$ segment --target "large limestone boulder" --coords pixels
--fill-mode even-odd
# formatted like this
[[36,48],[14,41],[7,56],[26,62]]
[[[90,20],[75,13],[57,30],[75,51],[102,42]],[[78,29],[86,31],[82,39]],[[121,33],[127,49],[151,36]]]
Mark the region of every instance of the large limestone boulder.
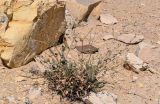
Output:
[[21,66],[27,63],[36,55],[40,53],[50,47],[55,45],[58,41],[61,35],[65,30],[65,4],[62,2],[58,2],[57,4],[56,0],[0,0],[0,5],[3,5],[5,9],[0,9],[0,39],[1,37],[0,47],[1,57],[6,65],[12,68]]

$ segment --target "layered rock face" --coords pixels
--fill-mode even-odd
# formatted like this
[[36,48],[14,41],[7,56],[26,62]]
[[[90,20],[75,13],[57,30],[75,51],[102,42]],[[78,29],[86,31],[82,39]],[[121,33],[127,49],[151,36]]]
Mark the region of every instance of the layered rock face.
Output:
[[[27,63],[32,60],[35,56],[50,47],[55,46],[58,41],[60,36],[65,32],[66,28],[72,29],[72,28],[80,22],[87,19],[92,12],[95,7],[99,5],[101,1],[99,0],[0,0],[0,54],[3,61],[7,66],[12,68],[21,66]],[[66,11],[69,11],[70,14],[73,19],[74,20],[70,20],[70,16],[66,16]],[[67,21],[67,25],[66,27],[66,23]]]
[[64,32],[65,28],[65,4],[62,2],[57,3],[56,0],[1,0],[0,3],[0,34],[1,40],[0,45],[1,57],[4,61],[6,65],[13,68],[14,67],[18,67],[23,65],[29,62],[35,55],[40,53],[46,49],[56,44],[59,39],[60,35]]

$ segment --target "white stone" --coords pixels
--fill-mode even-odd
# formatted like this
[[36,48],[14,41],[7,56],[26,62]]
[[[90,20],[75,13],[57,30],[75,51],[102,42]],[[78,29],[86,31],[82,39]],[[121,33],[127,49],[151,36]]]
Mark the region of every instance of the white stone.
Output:
[[133,72],[140,73],[138,72],[143,71],[147,69],[148,67],[148,65],[147,64],[143,62],[143,60],[139,58],[135,55],[132,53],[128,53],[126,56],[125,64],[126,66],[125,67],[129,69],[135,71]]
[[88,97],[84,98],[84,99],[86,103],[87,104],[117,104],[117,96],[114,94],[106,92],[101,92],[97,93],[97,94],[92,92]]
[[109,14],[101,14],[100,17],[100,21],[105,24],[108,25],[112,24],[116,24],[118,21],[116,18]]

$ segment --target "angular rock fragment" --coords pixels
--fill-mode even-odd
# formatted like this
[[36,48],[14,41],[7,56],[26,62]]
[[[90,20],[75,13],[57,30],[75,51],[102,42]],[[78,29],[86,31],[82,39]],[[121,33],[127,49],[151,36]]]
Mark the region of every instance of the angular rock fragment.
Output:
[[134,72],[139,73],[141,71],[143,71],[147,69],[148,67],[148,65],[144,62],[142,61],[144,60],[142,60],[136,56],[132,53],[128,53],[126,57],[126,58],[125,62],[124,67],[129,70],[133,70]]
[[107,25],[116,24],[118,21],[116,18],[109,14],[101,14],[100,17],[100,21],[105,24]]
[[5,42],[10,44],[11,45],[7,47],[2,44],[0,44],[1,57],[7,66],[11,67],[12,68],[21,66],[29,62],[36,55],[40,53],[50,47],[55,45],[58,42],[59,38],[65,30],[65,21],[64,23],[65,17],[65,4],[62,2],[56,3],[56,0],[48,0],[50,1],[42,0],[15,0],[11,3],[12,7],[6,7],[10,9],[13,11],[13,15],[12,19],[8,22],[8,26],[4,34],[0,34],[2,40],[5,40]]
[[101,13],[102,13],[102,10],[104,6],[103,3],[101,3],[96,7],[94,8],[92,12],[91,12],[89,17],[88,20],[91,19],[98,19],[99,18]]
[[124,43],[129,44],[137,44],[143,41],[144,40],[144,36],[142,35],[128,34],[123,34],[119,36],[118,35],[117,40],[118,40]]
[[80,21],[87,20],[87,19],[94,8],[100,4],[101,2],[101,0],[67,0],[66,3],[66,7],[69,11],[73,17],[74,17],[76,22],[79,23]]

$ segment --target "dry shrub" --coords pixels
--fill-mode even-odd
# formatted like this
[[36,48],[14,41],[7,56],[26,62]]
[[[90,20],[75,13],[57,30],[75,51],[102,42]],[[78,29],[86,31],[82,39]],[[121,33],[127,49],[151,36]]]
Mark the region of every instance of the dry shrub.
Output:
[[[82,60],[80,61],[81,65],[77,65],[76,63],[66,60],[63,54],[61,55],[62,59],[57,65],[53,64],[52,68],[50,71],[46,71],[44,74],[44,78],[46,78],[48,82],[48,87],[54,94],[55,92],[59,95],[61,95],[61,97],[71,101],[82,101],[82,98],[86,96],[91,92],[97,92],[99,88],[103,87],[104,83],[97,80],[96,75],[98,74],[99,70],[101,67],[101,63],[97,63],[97,65],[94,65],[90,62],[86,62]],[[79,66],[81,67],[78,67]]]

